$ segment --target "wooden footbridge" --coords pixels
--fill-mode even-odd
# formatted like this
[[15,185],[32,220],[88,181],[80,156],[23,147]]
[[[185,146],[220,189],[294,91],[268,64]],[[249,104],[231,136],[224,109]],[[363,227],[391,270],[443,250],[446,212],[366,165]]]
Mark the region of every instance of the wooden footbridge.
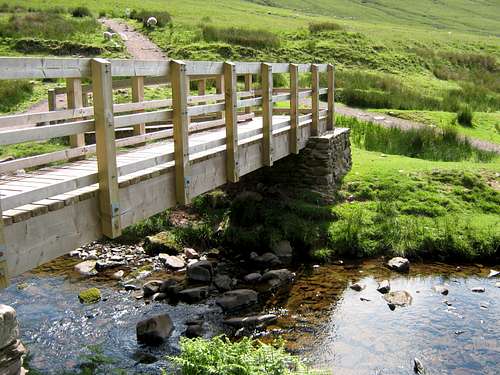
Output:
[[[52,104],[47,112],[20,114],[0,117],[0,147],[28,142],[42,142],[61,137],[69,137],[69,147],[65,150],[0,162],[0,260],[0,285],[7,286],[8,278],[22,273],[103,236],[114,238],[120,235],[123,228],[178,204],[186,204],[194,197],[229,182],[236,182],[242,176],[265,166],[272,166],[274,161],[301,150],[311,135],[316,135],[334,128],[334,69],[332,65],[274,63],[169,61],[33,58],[0,58],[0,79],[56,79],[65,82],[65,87],[52,90],[49,97]],[[167,85],[171,90],[171,98],[144,101],[144,88],[148,85]],[[132,102],[114,104],[114,89],[132,88]],[[289,88],[273,88],[273,75],[279,73],[289,76]],[[67,94],[67,109],[57,109],[53,100],[60,93]],[[312,88],[299,88],[300,74],[311,75]],[[327,94],[328,110],[320,110],[319,96]],[[215,80],[216,93],[206,94],[206,83]],[[299,108],[300,100],[311,97],[311,109]],[[95,144],[86,144],[85,134],[94,134]],[[289,109],[275,108],[277,102],[289,102]],[[192,96],[190,87],[199,90]]]

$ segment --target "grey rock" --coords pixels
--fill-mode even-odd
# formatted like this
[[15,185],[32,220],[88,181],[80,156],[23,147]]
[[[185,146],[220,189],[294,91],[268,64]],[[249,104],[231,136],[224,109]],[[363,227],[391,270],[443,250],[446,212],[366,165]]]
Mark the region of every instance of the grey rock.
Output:
[[142,289],[138,286],[134,284],[124,284],[123,286],[126,291],[134,291]]
[[237,317],[231,318],[224,320],[224,323],[230,326],[237,328],[245,327],[246,328],[254,328],[258,326],[265,326],[277,322],[277,316],[273,314],[265,314],[263,315],[258,315],[243,317]]
[[0,350],[8,346],[17,340],[19,336],[19,327],[18,322],[16,316],[16,311],[11,307],[6,305],[0,304]]
[[216,303],[225,311],[229,311],[236,310],[249,306],[256,304],[258,301],[258,293],[253,290],[247,289],[239,289],[235,290],[226,292],[221,296],[216,299]]
[[98,272],[101,272],[108,269],[124,266],[126,265],[126,261],[123,260],[121,261],[103,260],[100,260],[96,261],[95,267]]
[[473,292],[478,293],[483,293],[485,292],[485,288],[483,287],[474,287],[470,290]]
[[288,286],[292,283],[293,279],[293,274],[289,270],[285,269],[281,269],[277,270],[272,270],[264,273],[258,284],[261,289],[268,291],[272,291],[283,287]]
[[496,282],[495,287],[500,288],[500,282]]
[[174,327],[171,319],[168,314],[160,314],[139,322],[136,327],[136,331],[137,337],[138,342],[143,343],[149,345],[156,345],[160,344],[166,340],[173,333]]
[[159,292],[157,293],[156,293],[152,296],[152,300],[155,301],[161,301],[166,299],[168,294]]
[[349,287],[352,289],[359,292],[360,291],[364,290],[366,287],[366,285],[362,283],[357,283],[353,284]]
[[199,258],[199,255],[197,251],[191,248],[184,248],[184,254],[187,259],[195,259]]
[[189,265],[187,269],[187,276],[188,280],[198,282],[207,282],[207,283],[211,282],[213,275],[213,271],[212,262],[205,260],[201,260],[197,262]]
[[217,275],[214,280],[214,283],[218,290],[223,291],[228,291],[232,289],[233,285],[233,279],[226,275]]
[[199,324],[195,324],[197,325],[188,325],[184,333],[184,335],[188,338],[192,338],[203,337],[204,331],[203,325]]
[[259,273],[252,273],[245,275],[244,278],[243,278],[246,283],[253,284],[258,283],[262,277],[263,276]]
[[97,274],[96,265],[97,262],[93,260],[87,260],[77,264],[74,266],[74,270],[83,276],[93,276]]
[[120,270],[118,271],[114,273],[113,272],[112,278],[116,280],[120,280],[122,279],[124,275],[124,271],[122,270]]
[[23,357],[26,353],[26,349],[20,340],[16,340],[11,344],[0,351],[0,374],[5,375],[23,375],[27,373],[23,367],[22,369]]
[[270,252],[268,252],[258,256],[254,256],[251,260],[256,267],[260,269],[263,269],[276,267],[281,265],[281,261],[280,260],[276,255]]
[[389,293],[390,289],[391,289],[389,280],[383,280],[378,284],[377,291],[383,294]]
[[408,259],[400,257],[394,257],[387,262],[387,266],[388,268],[397,272],[408,272],[410,267],[410,263]]
[[175,269],[179,269],[184,268],[186,264],[184,260],[178,256],[174,256],[163,253],[162,253],[160,254],[159,255],[159,259],[164,263],[167,268]]
[[172,279],[168,279],[168,280],[163,281],[161,285],[160,284],[159,292],[164,293],[169,297],[172,298],[172,297],[176,297],[177,295],[182,289],[178,282]]
[[189,303],[194,303],[199,302],[207,298],[209,295],[210,290],[208,286],[202,286],[200,287],[190,288],[182,290],[177,294],[178,298],[182,301]]
[[387,293],[389,294],[385,294],[383,298],[385,299],[391,309],[395,309],[397,307],[403,307],[411,305],[412,301],[412,297],[410,293],[407,291],[394,291],[392,292]]
[[161,285],[162,285],[162,281],[160,280],[151,280],[143,285],[143,289],[144,297],[148,297],[152,296],[156,293],[158,293]]
[[414,361],[414,372],[417,374],[422,375],[426,374],[425,368],[424,367],[421,361],[417,358],[415,358]]
[[432,288],[434,292],[439,293],[443,295],[448,295],[449,291],[447,287],[443,285],[437,285]]
[[272,251],[279,259],[282,264],[286,264],[287,265],[291,263],[293,258],[293,250],[291,246],[289,241],[283,240],[282,240],[273,246]]

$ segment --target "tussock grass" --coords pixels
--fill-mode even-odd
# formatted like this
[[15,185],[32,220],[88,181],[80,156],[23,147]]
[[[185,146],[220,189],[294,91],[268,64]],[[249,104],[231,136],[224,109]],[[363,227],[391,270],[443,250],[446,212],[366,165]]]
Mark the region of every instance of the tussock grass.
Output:
[[29,81],[25,80],[11,80],[7,81],[3,80],[0,83],[0,112],[4,113],[12,111],[18,104],[30,98],[33,92],[33,85]]
[[353,118],[347,118],[341,116],[337,118],[338,126],[351,128],[351,142],[358,147],[371,151],[376,151],[391,154],[403,155],[427,160],[446,161],[458,161],[469,160],[481,162],[488,162],[497,158],[496,153],[479,150],[475,148],[452,127],[448,127],[436,130],[436,129],[424,127],[405,130],[395,127],[388,128],[376,124],[359,121]]
[[172,18],[169,12],[165,11],[159,11],[143,10],[137,10],[133,9],[130,15],[130,18],[138,21],[142,23],[144,27],[147,27],[147,20],[151,17],[155,17],[157,21],[157,27],[164,27],[172,22]]
[[343,28],[340,24],[332,22],[324,21],[326,22],[314,22],[309,24],[308,28],[310,33],[314,34],[322,32],[334,31],[343,30]]
[[228,43],[260,49],[271,48],[276,48],[280,46],[280,39],[274,34],[268,31],[233,27],[227,28],[210,25],[202,25],[202,35],[204,40],[210,42],[220,41]]
[[84,17],[93,17],[93,15],[89,8],[82,6],[72,8],[70,12],[73,17],[83,18]]

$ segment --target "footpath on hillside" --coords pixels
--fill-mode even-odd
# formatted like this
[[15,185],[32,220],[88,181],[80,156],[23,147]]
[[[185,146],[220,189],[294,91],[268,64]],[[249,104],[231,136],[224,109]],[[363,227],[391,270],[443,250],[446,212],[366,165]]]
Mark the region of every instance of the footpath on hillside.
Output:
[[[135,59],[156,60],[167,59],[166,54],[154,43],[146,36],[139,32],[131,26],[124,22],[116,19],[102,18],[98,20],[111,31],[119,35],[124,42],[128,53]],[[375,123],[385,127],[397,127],[405,130],[417,128],[428,127],[428,125],[421,123],[406,120],[396,117],[377,113],[373,113],[357,108],[351,107],[344,105],[336,105],[336,112],[341,115],[355,118],[363,121],[367,121]],[[500,153],[500,145],[490,142],[470,137],[465,137],[475,148],[486,151],[492,151]],[[47,100],[43,100],[32,107],[26,112],[39,112],[48,110]],[[65,107],[66,103],[65,95],[57,98],[59,106]],[[310,99],[305,99],[304,104],[310,103]],[[321,104],[326,107],[326,102]]]

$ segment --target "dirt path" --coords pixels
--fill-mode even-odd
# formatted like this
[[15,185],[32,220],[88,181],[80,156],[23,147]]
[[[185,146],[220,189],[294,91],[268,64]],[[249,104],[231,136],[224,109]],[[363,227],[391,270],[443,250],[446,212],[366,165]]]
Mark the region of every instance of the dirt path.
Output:
[[127,50],[134,59],[151,60],[163,60],[167,58],[164,52],[148,38],[139,32],[137,32],[132,26],[115,19],[102,18],[98,20],[109,29],[118,34],[124,42]]

